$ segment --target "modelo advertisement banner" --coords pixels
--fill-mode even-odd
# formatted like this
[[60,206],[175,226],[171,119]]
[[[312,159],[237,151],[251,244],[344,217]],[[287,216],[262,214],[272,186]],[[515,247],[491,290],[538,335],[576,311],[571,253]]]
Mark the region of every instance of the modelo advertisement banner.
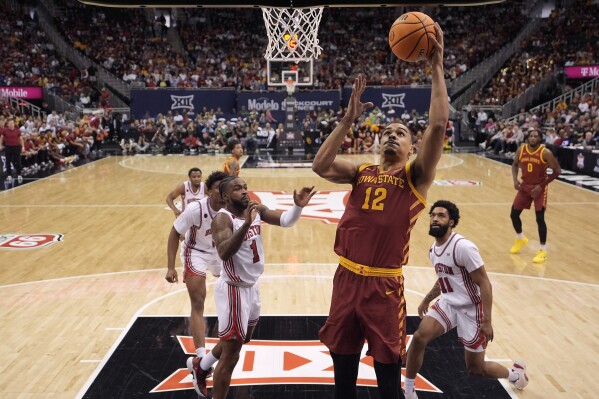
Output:
[[154,117],[160,113],[164,114],[169,111],[183,113],[183,111],[192,111],[196,114],[203,111],[204,106],[207,110],[220,108],[226,114],[232,113],[236,105],[236,93],[234,89],[193,89],[189,90],[179,89],[142,89],[138,90],[131,90],[131,113],[136,118],[141,118],[147,113]]
[[42,87],[31,87],[9,86],[0,86],[0,97],[10,97],[28,100],[41,100],[43,97]]
[[566,74],[567,78],[576,79],[592,78],[599,77],[599,65],[592,65],[587,66],[572,66],[564,67],[564,71]]
[[[285,106],[284,101],[287,96],[286,91],[280,91],[276,92],[240,92],[237,96],[237,110],[245,109],[249,111],[255,110],[259,112],[263,112],[270,108],[275,118],[279,121],[284,121],[284,116]],[[340,105],[340,93],[336,90],[329,90],[325,91],[302,91],[294,93],[296,100],[296,106],[297,114],[302,115],[307,111],[312,111],[320,107],[325,110],[330,108],[337,110]]]
[[[428,111],[430,106],[431,87],[425,87],[419,88],[405,87],[367,87],[364,92],[361,99],[362,102],[371,102],[387,113],[392,108],[398,118],[403,112],[405,108],[410,112],[414,109],[421,114]],[[347,87],[343,89],[343,105],[346,106],[352,91],[351,87]]]

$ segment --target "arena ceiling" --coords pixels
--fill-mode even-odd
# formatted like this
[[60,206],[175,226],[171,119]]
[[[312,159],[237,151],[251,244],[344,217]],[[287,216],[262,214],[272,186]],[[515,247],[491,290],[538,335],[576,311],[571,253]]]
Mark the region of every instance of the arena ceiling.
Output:
[[410,6],[467,6],[502,3],[505,0],[446,0],[442,1],[426,0],[390,1],[346,0],[342,2],[315,0],[285,0],[281,1],[265,0],[261,0],[258,4],[236,0],[214,0],[210,1],[192,0],[175,0],[171,1],[165,0],[78,0],[87,5],[114,7],[137,7],[160,8],[186,7],[227,8],[260,7],[269,7],[300,8],[321,6],[338,7],[387,7]]

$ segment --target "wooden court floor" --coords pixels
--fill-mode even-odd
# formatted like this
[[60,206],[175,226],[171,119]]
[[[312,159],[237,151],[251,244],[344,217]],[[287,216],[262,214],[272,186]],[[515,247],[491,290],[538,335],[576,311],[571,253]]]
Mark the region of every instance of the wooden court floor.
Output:
[[[189,303],[184,284],[170,285],[163,279],[166,269],[166,242],[174,214],[166,209],[165,196],[178,183],[185,180],[189,167],[200,166],[206,175],[221,167],[224,156],[186,157],[150,157],[106,158],[0,194],[0,235],[54,233],[63,235],[62,241],[40,249],[0,250],[0,398],[74,398],[82,394],[116,341],[138,315],[188,315]],[[531,382],[525,391],[516,393],[518,398],[597,398],[599,380],[595,377],[599,354],[599,273],[596,266],[599,255],[599,195],[558,181],[550,185],[547,215],[549,260],[542,266],[531,263],[538,241],[533,211],[523,212],[523,225],[530,242],[520,255],[508,254],[514,238],[509,213],[514,193],[509,166],[474,155],[443,155],[436,178],[440,182],[429,191],[429,205],[439,198],[457,202],[463,216],[457,231],[478,244],[493,284],[495,341],[489,345],[487,356],[508,365],[517,357],[527,361]],[[336,259],[332,250],[336,225],[316,220],[303,219],[292,229],[266,227],[263,234],[267,264],[261,285],[263,314],[327,314]],[[426,255],[432,239],[428,234],[428,217],[424,213],[413,232],[409,266],[405,270],[408,310],[411,315],[436,279]],[[314,185],[323,192],[348,189],[319,179],[309,168],[285,169],[243,169],[241,173],[251,191],[291,191],[304,185]],[[372,156],[347,156],[354,162],[375,161]],[[206,314],[215,314],[214,303],[207,299]]]

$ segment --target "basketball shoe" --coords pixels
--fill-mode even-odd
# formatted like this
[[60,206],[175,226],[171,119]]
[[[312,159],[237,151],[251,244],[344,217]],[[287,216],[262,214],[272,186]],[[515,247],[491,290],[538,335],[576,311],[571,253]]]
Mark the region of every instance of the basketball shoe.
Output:
[[513,246],[511,247],[510,252],[511,254],[515,254],[519,253],[522,247],[527,244],[529,240],[525,237],[524,237],[521,239],[517,238]]
[[405,391],[404,392],[405,399],[418,399],[418,397],[414,389],[409,392]]
[[207,398],[208,392],[206,383],[206,379],[212,375],[213,370],[212,366],[208,371],[201,369],[200,364],[201,358],[197,357],[189,357],[187,360],[187,367],[192,375],[193,385],[195,390],[198,394],[200,398]]
[[542,263],[546,261],[547,257],[547,253],[545,250],[539,249],[536,254],[532,259],[533,263]]
[[524,362],[520,360],[516,360],[512,367],[512,371],[518,374],[518,378],[516,381],[512,381],[512,385],[519,390],[523,389],[528,385],[529,381],[526,371],[526,366]]

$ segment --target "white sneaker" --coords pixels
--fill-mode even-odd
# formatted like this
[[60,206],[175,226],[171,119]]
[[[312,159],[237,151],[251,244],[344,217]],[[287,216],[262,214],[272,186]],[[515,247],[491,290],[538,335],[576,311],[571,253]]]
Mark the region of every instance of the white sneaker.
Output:
[[526,371],[526,366],[524,362],[520,360],[516,360],[512,367],[512,371],[518,374],[518,379],[512,383],[518,390],[522,390],[528,385],[529,381]]
[[413,390],[409,392],[404,392],[405,399],[418,399],[418,397],[415,391],[416,390]]

